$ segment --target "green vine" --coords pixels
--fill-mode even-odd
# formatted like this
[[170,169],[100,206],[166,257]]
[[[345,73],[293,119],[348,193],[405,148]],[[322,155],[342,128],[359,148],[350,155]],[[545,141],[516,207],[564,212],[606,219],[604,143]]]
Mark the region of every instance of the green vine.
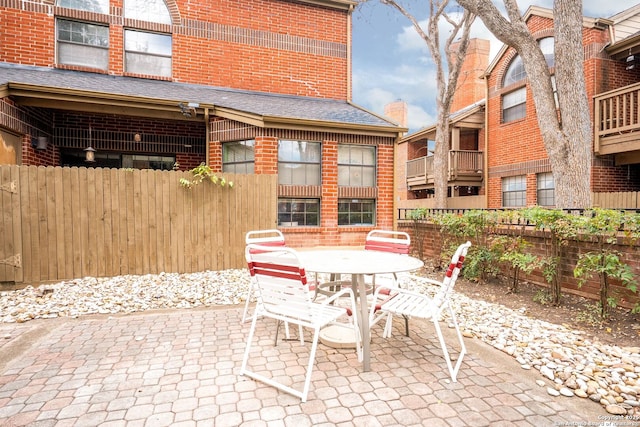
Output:
[[206,180],[210,181],[215,185],[219,185],[222,187],[229,186],[231,189],[234,185],[233,181],[228,181],[223,177],[218,177],[208,165],[201,163],[200,165],[188,171],[193,175],[193,179],[180,178],[179,182],[181,186],[185,188],[190,189]]

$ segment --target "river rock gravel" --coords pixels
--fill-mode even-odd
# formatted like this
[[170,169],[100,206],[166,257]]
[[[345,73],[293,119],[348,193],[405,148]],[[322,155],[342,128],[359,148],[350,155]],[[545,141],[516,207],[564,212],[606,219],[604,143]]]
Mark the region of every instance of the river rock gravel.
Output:
[[[452,305],[464,336],[468,339],[476,338],[512,356],[522,368],[538,370],[542,379],[537,382],[542,387],[546,387],[548,393],[559,398],[584,398],[599,403],[611,414],[640,425],[640,347],[621,347],[590,341],[583,332],[527,316],[525,310],[513,310],[501,305],[472,299],[458,293],[453,295]],[[251,281],[247,269],[231,269],[222,271],[206,271],[188,274],[164,273],[153,275],[128,275],[109,278],[97,278],[89,277],[11,291],[0,292],[0,323],[24,322],[34,319],[62,317],[77,317],[82,315],[130,313],[153,309],[184,308],[218,305],[235,305],[244,303]],[[422,292],[433,293],[436,288],[417,277],[405,279],[406,285]]]

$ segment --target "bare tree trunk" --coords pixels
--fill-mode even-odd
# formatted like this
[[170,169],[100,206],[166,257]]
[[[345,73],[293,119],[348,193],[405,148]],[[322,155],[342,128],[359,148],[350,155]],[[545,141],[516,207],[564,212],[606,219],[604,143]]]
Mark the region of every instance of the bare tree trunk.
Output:
[[[476,17],[465,9],[458,20],[453,19],[447,11],[449,0],[429,0],[430,11],[426,33],[420,25],[417,19],[395,0],[380,0],[383,4],[387,4],[395,8],[411,22],[415,29],[428,46],[436,69],[437,92],[436,97],[436,118],[437,116],[434,158],[434,174],[435,208],[446,208],[447,204],[448,174],[448,161],[450,146],[450,108],[456,89],[459,75],[469,42],[470,27]],[[443,19],[453,27],[442,46],[440,42],[439,24]],[[447,53],[451,52],[451,44],[460,43],[455,55],[446,55],[448,75],[446,75],[444,67],[441,47]]]

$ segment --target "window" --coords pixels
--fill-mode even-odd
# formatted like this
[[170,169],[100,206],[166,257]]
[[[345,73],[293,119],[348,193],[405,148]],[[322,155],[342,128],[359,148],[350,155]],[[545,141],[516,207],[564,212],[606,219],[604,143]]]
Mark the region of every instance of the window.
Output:
[[318,226],[319,224],[320,203],[319,199],[298,199],[280,198],[278,201],[278,226]]
[[506,123],[524,118],[526,115],[526,87],[523,87],[514,91],[504,95],[502,101],[502,122]]
[[145,32],[133,30],[125,30],[125,71],[129,73],[150,75],[166,77],[170,77],[172,70],[172,40],[170,35]]
[[555,56],[554,37],[547,37],[539,40],[538,43],[541,50],[546,60],[548,67],[551,68],[555,66]]
[[375,147],[371,146],[349,145],[342,144],[338,146],[338,186],[365,187],[375,187],[375,176],[376,156]]
[[512,84],[516,83],[526,78],[526,73],[522,59],[520,55],[517,55],[511,62],[508,68],[503,81],[503,86],[508,86]]
[[81,10],[105,14],[107,14],[109,10],[109,0],[58,0],[57,6],[68,8]]
[[124,5],[124,14],[125,18],[128,18],[164,24],[171,24],[171,17],[168,8],[163,0],[125,0]]
[[108,26],[99,25],[91,23],[57,19],[57,60],[58,64],[72,65],[89,67],[98,69],[107,70],[109,62],[109,30]]
[[321,167],[320,163],[321,155],[321,144],[318,142],[314,142],[287,140],[281,140],[278,144],[278,178],[279,184],[286,185],[321,185]]
[[255,140],[247,140],[245,141],[240,141],[224,143],[222,146],[222,154],[223,172],[234,173],[250,174],[254,173],[254,156]]
[[165,170],[172,170],[175,163],[175,157],[171,156],[145,155],[131,154],[122,154],[122,167],[125,168],[144,169]]
[[526,176],[522,176],[506,177],[502,179],[502,201],[503,207],[522,207],[526,206]]
[[541,206],[555,206],[555,185],[553,175],[550,171],[547,173],[541,173],[537,175],[537,204]]
[[370,199],[340,199],[338,202],[338,225],[373,225],[375,216],[375,201]]

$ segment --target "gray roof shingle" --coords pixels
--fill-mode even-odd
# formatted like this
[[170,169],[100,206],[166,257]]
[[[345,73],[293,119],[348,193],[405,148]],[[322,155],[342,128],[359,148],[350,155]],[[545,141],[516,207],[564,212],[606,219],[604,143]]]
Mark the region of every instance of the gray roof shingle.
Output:
[[397,125],[348,102],[336,100],[297,96],[292,96],[191,84],[118,76],[5,63],[0,63],[0,85],[11,83],[20,83],[40,86],[118,95],[143,97],[151,99],[210,104],[261,116],[265,116],[320,121],[389,128]]

